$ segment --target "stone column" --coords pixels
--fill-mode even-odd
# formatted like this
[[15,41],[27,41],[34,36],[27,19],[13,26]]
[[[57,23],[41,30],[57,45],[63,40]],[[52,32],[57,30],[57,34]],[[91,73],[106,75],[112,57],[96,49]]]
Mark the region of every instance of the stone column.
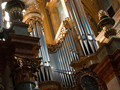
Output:
[[46,6],[49,11],[50,16],[52,23],[55,36],[57,32],[60,25],[60,21],[58,12],[57,8],[58,2],[57,4],[57,0],[52,0],[46,4]]
[[48,17],[45,6],[45,0],[36,0],[37,4],[37,8],[42,12],[43,12],[44,16],[43,20],[43,24],[45,36],[46,43],[48,44],[52,44],[54,40],[54,36],[55,37],[53,32],[51,32],[52,30],[51,25],[49,23]]
[[[38,46],[38,41],[39,43],[40,38],[36,38],[28,36],[28,25],[22,22],[23,16],[22,10],[25,9],[25,6],[23,2],[18,0],[11,0],[7,3],[5,11],[6,10],[9,14],[10,16],[10,20],[12,23],[11,29],[4,29],[4,33],[6,33],[5,30],[7,31],[7,36],[4,46],[5,44],[5,48],[6,46],[7,51],[4,52],[4,56],[3,60],[7,60],[6,61],[9,66],[11,70],[11,76],[13,76],[13,78],[15,86],[15,90],[35,90],[35,83],[34,83],[37,79],[37,75],[36,77],[35,72],[39,71],[41,60],[41,58],[35,58],[37,57],[40,46]],[[8,51],[10,52],[8,54],[7,50]]]

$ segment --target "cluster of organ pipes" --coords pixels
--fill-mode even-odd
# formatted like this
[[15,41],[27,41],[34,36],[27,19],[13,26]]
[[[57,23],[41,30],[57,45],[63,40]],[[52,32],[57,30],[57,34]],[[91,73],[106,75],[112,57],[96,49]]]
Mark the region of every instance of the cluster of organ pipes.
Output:
[[[72,86],[74,84],[74,80],[72,72],[73,74],[74,72],[74,70],[71,66],[70,68],[70,63],[74,60],[79,60],[79,59],[76,48],[74,40],[72,34],[72,30],[75,30],[73,29],[72,29],[70,30],[69,30],[65,36],[65,37],[60,48],[58,49],[56,53],[50,54],[50,57],[52,61],[51,62],[52,67],[55,67],[52,69],[53,73],[53,78],[54,76],[55,80],[60,81],[63,85],[68,86]],[[86,16],[81,2],[80,0],[67,0],[66,2],[66,6],[68,7],[70,19],[74,21],[75,25],[76,32],[78,36],[78,39],[82,48],[82,52],[84,56],[88,55],[92,53],[95,53],[99,47],[97,41],[95,39],[94,34],[91,29],[90,27]]]
[[77,31],[78,37],[79,40],[82,48],[83,53],[85,56],[92,53],[96,53],[95,52],[99,47],[97,41],[95,39],[94,34],[91,29],[88,22],[87,18],[82,5],[81,0],[67,0],[66,3],[67,8],[68,6],[69,14],[70,18],[75,22],[75,27]]
[[36,73],[38,77],[38,81],[41,82],[46,81],[53,80],[52,73],[51,72],[50,61],[47,49],[44,37],[43,27],[41,23],[37,21],[33,24],[32,32],[30,32],[30,34],[31,36],[40,38],[39,44],[41,47],[39,50],[39,52],[38,57],[42,57],[43,59],[42,60],[41,67],[38,73]]
[[72,33],[72,30],[69,30],[65,36],[65,37],[60,48],[57,50],[57,52],[50,54],[51,64],[52,67],[55,67],[53,68],[52,69],[54,79],[60,82],[61,82],[62,85],[68,86],[72,86],[74,83],[75,82],[73,76],[74,70],[71,66],[70,68],[70,65],[73,60],[79,60],[78,55],[76,52],[76,48]]
[[41,49],[39,49],[39,57],[43,57],[42,64],[41,62],[42,67],[40,69],[38,73],[37,72],[39,82],[47,81],[50,80],[54,80],[59,82],[63,85],[67,86],[71,86],[73,85],[75,81],[74,82],[73,74],[75,71],[70,65],[72,61],[79,60],[79,58],[75,43],[73,36],[73,33],[75,30],[78,36],[78,39],[82,48],[82,52],[84,56],[89,55],[87,54],[95,53],[96,51],[99,47],[94,37],[94,34],[91,29],[87,20],[87,18],[83,9],[82,4],[80,0],[67,0],[66,2],[66,6],[68,7],[70,19],[74,21],[75,25],[74,26],[75,28],[70,29],[66,34],[63,41],[61,45],[56,52],[47,54],[49,53],[48,52],[47,47],[45,42],[44,37],[43,27],[39,21],[38,23],[38,21],[34,23],[32,33],[31,31],[31,36],[35,37],[39,37],[40,39],[39,45],[41,45]]
[[[40,39],[39,45],[42,47],[39,49],[39,55],[37,56],[42,57],[43,57],[42,64],[41,62],[41,67],[38,73],[36,73],[38,77],[38,81],[41,82],[45,81],[54,80],[59,82],[63,85],[68,86],[72,86],[74,82],[74,79],[72,74],[74,73],[74,69],[71,67],[70,66],[71,61],[76,60],[80,60],[78,59],[78,55],[76,49],[76,48],[73,37],[72,32],[72,30],[69,30],[65,36],[64,40],[63,41],[62,45],[58,50],[57,52],[50,54],[48,55],[48,51],[46,45],[44,37],[43,27],[40,22],[36,21],[33,25],[32,32],[30,32],[30,35],[34,37],[39,37]],[[50,59],[49,56],[49,55],[50,55]]]

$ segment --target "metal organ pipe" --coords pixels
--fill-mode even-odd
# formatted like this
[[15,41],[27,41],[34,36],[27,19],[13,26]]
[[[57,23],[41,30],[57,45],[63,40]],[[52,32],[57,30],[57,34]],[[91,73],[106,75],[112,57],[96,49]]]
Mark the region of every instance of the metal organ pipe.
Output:
[[[60,57],[60,60],[59,58],[61,66],[61,70],[64,70],[65,68],[63,62],[62,55],[61,57],[60,49],[57,51]],[[66,87],[66,83],[68,86],[68,83],[66,79],[68,79],[66,77],[66,73],[64,76],[63,74],[64,80],[65,80],[63,84],[65,84]]]
[[[74,68],[70,67],[71,60],[75,60],[72,58],[71,57],[68,44],[67,40],[66,40],[68,36],[68,34],[67,34],[64,41],[65,43],[64,42],[65,52],[66,50],[65,54],[66,53],[68,58],[66,62],[67,62],[69,70],[68,68],[68,71],[72,72],[74,70],[72,69]],[[70,76],[69,74],[70,78],[72,84],[71,85],[73,84],[73,79],[71,75]]]
[[68,9],[70,13],[69,12],[70,16],[71,18],[72,16],[74,23],[75,21],[75,27],[76,27],[79,38],[78,38],[80,42],[81,46],[83,50],[83,52],[85,56],[89,54],[93,53],[98,49],[98,45],[95,39],[95,37],[94,37],[90,27],[85,13],[82,5],[81,0],[67,0],[66,3],[68,7]]
[[[59,60],[58,59],[60,66],[59,64],[59,69],[62,70],[63,70],[60,59],[61,59],[59,55],[59,50],[56,52]],[[60,72],[61,80],[62,85],[65,84],[65,77],[62,72],[61,74]]]
[[30,34],[34,37],[39,37],[40,38],[39,45],[41,45],[41,48],[39,50],[39,57],[43,57],[43,61],[42,59],[43,63],[43,66],[41,67],[39,72],[37,73],[39,81],[38,79],[38,81],[41,82],[48,80],[53,80],[52,75],[53,74],[49,72],[52,72],[50,71],[51,69],[49,68],[52,68],[48,66],[44,66],[45,63],[45,65],[49,64],[50,61],[48,53],[47,48],[44,37],[43,30],[42,26],[40,22],[36,21],[33,25],[33,29],[31,33],[33,34]]
[[[74,82],[73,75],[71,74],[75,71],[74,70],[71,66],[70,68],[71,61],[76,60],[78,60],[78,55],[76,53],[76,48],[75,43],[73,39],[72,31],[71,30],[73,29],[69,30],[68,31],[65,36],[61,46],[57,51],[58,52],[56,52],[50,55],[54,55],[52,57],[57,53],[58,58],[57,59],[59,60],[54,60],[54,62],[58,63],[59,61],[59,66],[56,67],[57,72],[60,73],[60,76],[62,80],[61,81],[62,84],[65,84],[65,86],[72,86]],[[72,53],[70,49],[74,50],[73,51]],[[53,57],[52,59],[54,59]]]
[[[85,56],[89,54],[94,53],[98,48],[97,42],[96,41],[94,37],[88,22],[83,8],[80,0],[67,0],[67,3],[66,3],[68,7],[70,16],[73,20],[75,23],[76,30],[79,37],[78,37],[80,44],[82,48],[82,50]],[[75,60],[79,60],[78,53],[77,55],[77,50],[75,44],[72,32],[75,28],[70,30],[69,30],[66,35],[62,43],[62,45],[58,50],[58,51],[54,53],[57,53],[58,57],[59,65],[60,63],[59,68],[57,66],[56,69],[57,69],[61,69],[57,71],[60,73],[60,77],[65,79],[63,79],[62,78],[61,83],[65,83],[65,86],[71,85],[71,87],[74,82],[73,76],[71,75],[70,74],[74,72],[74,69],[70,67],[70,65],[71,61]],[[57,60],[53,60],[56,61],[57,61]]]
[[[65,39],[63,42],[63,46],[62,50],[65,52],[63,52],[64,54],[65,60],[64,60],[67,68],[66,69],[67,71],[71,71],[69,64],[68,65],[69,58],[68,54],[66,50],[65,46],[64,42],[65,44]],[[68,75],[67,75],[69,79],[69,83],[71,86],[71,80],[70,82],[71,77]]]
[[[64,53],[63,46],[61,46],[60,51],[61,57],[62,55],[62,60],[64,68],[63,70],[67,70],[68,69],[66,64],[65,61],[66,58],[64,56],[63,51]],[[70,83],[69,78],[67,75],[68,74],[65,74],[66,78],[67,85],[71,84]]]

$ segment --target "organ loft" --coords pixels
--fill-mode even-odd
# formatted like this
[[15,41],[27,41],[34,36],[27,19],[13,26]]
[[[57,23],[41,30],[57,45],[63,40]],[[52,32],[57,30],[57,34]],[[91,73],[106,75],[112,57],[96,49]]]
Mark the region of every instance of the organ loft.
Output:
[[0,0],[0,90],[120,90],[120,0]]

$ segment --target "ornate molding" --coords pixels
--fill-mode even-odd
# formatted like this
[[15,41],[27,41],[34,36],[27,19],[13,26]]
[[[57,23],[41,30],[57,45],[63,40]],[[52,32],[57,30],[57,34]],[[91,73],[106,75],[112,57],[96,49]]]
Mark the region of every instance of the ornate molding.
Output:
[[105,87],[102,85],[101,85],[98,75],[94,72],[90,70],[90,69],[85,66],[87,65],[84,65],[82,69],[78,72],[75,73],[74,76],[76,83],[79,88],[79,89],[83,89],[82,86],[81,81],[82,77],[87,76],[89,76],[95,79],[96,80],[99,87],[99,90],[104,90]]
[[60,42],[58,43],[53,45],[49,44],[47,45],[48,51],[49,53],[53,53],[57,51],[58,49],[62,44],[62,42]]
[[25,13],[24,14],[23,22],[24,22],[29,18],[34,17],[32,16],[36,16],[42,19],[43,21],[44,16],[42,12],[38,9],[36,4],[33,4],[27,8]]
[[69,24],[69,19],[65,19],[67,20],[64,20],[59,29],[57,34],[56,35],[55,40],[55,44],[52,45],[50,44],[47,45],[48,49],[49,54],[50,53],[53,53],[57,51],[60,46],[61,46],[66,34],[67,34],[68,31],[71,30],[70,23]]
[[23,22],[26,22],[24,23],[29,24],[28,32],[31,32],[33,27],[33,24],[36,22],[40,22],[42,26],[43,22],[43,20],[44,16],[42,12],[37,8],[37,4],[33,4],[27,8],[25,14],[24,15]]
[[[37,22],[39,22],[43,28],[43,23],[43,22],[41,18],[36,16],[32,16],[34,17],[29,18],[24,22],[27,24],[29,24],[28,31],[29,32],[31,32],[33,29],[33,25]],[[45,29],[43,29],[43,30],[44,30]]]

